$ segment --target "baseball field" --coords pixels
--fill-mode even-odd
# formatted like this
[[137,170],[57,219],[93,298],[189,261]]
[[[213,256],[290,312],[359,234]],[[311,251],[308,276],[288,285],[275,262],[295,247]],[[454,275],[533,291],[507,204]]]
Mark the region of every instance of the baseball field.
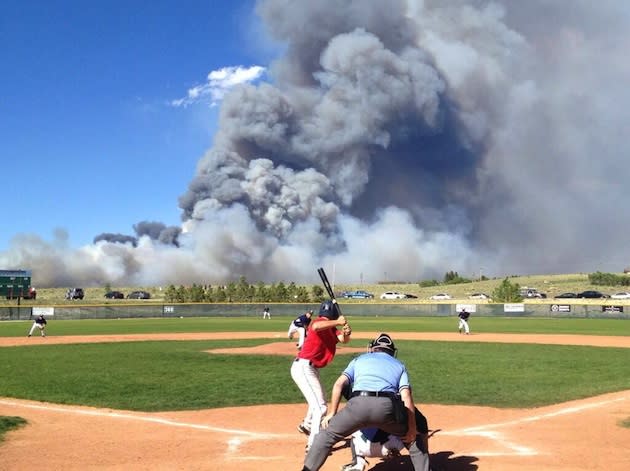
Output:
[[[289,375],[296,344],[285,337],[290,317],[276,317],[264,321],[259,318],[205,318],[50,321],[46,338],[26,336],[31,322],[0,322],[0,416],[25,418],[25,424],[6,433],[0,447],[3,470],[57,469],[70,470],[285,470],[301,470],[305,438],[295,430],[307,407]],[[472,318],[472,335],[459,335],[453,318],[352,318],[353,339],[349,345],[340,347],[335,361],[321,372],[327,391],[344,366],[380,331],[391,333],[411,374],[416,402],[429,420],[432,463],[436,469],[461,471],[572,470],[630,470],[630,322],[612,319],[570,319]],[[350,459],[350,450],[341,442],[322,470],[336,470]],[[370,470],[412,469],[405,456],[392,462],[370,459]]]

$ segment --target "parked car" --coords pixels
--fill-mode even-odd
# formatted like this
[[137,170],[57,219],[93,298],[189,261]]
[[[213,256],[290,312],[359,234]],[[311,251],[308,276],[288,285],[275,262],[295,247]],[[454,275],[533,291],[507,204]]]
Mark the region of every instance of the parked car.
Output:
[[133,291],[127,295],[127,299],[150,299],[151,297],[150,293],[145,291]]
[[108,291],[104,296],[105,298],[110,299],[124,299],[124,297],[125,297],[123,293],[119,291]]
[[435,294],[429,297],[430,300],[448,300],[452,299],[451,296],[445,293],[437,293],[439,294]]
[[474,293],[469,296],[469,299],[486,300],[492,299],[490,297],[490,296],[484,293]]
[[352,291],[347,291],[343,293],[343,297],[345,298],[358,299],[373,299],[374,295],[373,294],[363,290],[356,290]]
[[580,298],[588,298],[592,299],[603,298],[607,298],[608,296],[598,291],[592,290],[587,290],[580,293],[578,293],[577,297]]
[[396,291],[389,291],[385,292],[380,295],[380,299],[388,299],[392,300],[397,299],[403,299],[407,296],[406,295],[400,292]]
[[520,295],[524,298],[539,298],[539,299],[543,298],[547,298],[547,294],[540,292],[535,288],[530,288],[524,287],[520,289]]
[[417,299],[418,297],[417,295],[406,293],[405,296],[405,298],[413,299]]
[[80,299],[80,300],[84,299],[84,290],[81,288],[71,288],[66,291],[65,299],[71,300]]
[[610,298],[615,299],[630,299],[630,292],[619,292],[610,296]]
[[564,293],[554,296],[554,298],[576,298],[579,296],[575,293],[571,292],[568,292]]

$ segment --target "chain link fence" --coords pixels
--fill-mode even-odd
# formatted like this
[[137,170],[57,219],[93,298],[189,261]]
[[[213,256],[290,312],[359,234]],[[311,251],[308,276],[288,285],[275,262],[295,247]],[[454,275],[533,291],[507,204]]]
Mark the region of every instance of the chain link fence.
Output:
[[[265,306],[270,307],[271,315],[296,317],[309,309],[318,310],[318,304],[278,303],[263,304],[257,303],[215,303],[211,304],[195,303],[141,303],[143,304],[49,306],[18,306],[0,307],[0,320],[28,320],[38,315],[53,316],[57,320],[181,317],[262,317],[262,312]],[[626,319],[630,318],[630,307],[621,305],[567,304],[552,303],[545,304],[389,304],[376,303],[347,304],[341,303],[343,313],[349,316],[382,317],[442,317],[455,316],[462,307],[479,316],[578,318],[605,318]]]

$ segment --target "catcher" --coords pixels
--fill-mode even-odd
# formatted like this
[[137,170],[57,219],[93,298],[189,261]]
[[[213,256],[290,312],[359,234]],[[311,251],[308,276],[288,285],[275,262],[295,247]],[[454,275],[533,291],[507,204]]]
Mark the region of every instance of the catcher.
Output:
[[[387,460],[400,456],[400,452],[405,446],[400,437],[388,433],[378,428],[368,428],[359,430],[352,434],[350,441],[350,447],[352,455],[352,462],[342,466],[341,471],[364,471],[368,464],[367,458],[382,458]],[[417,440],[421,441],[423,450],[424,449],[428,455],[428,432],[429,434],[427,419],[416,407],[415,412],[417,434]],[[350,399],[352,392],[352,387],[350,383],[346,383],[342,391],[342,395],[346,400]]]

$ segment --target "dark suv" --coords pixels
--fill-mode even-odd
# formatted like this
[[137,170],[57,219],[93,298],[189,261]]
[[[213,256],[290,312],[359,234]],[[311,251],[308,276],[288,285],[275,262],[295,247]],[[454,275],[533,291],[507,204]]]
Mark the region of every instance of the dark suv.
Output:
[[80,299],[80,300],[84,299],[84,290],[81,288],[72,288],[68,290],[66,294],[65,299],[71,300]]
[[105,298],[110,299],[124,299],[124,297],[125,297],[123,293],[119,291],[108,291],[104,296]]
[[130,293],[127,296],[128,299],[150,299],[151,297],[150,293],[145,291],[134,291]]

